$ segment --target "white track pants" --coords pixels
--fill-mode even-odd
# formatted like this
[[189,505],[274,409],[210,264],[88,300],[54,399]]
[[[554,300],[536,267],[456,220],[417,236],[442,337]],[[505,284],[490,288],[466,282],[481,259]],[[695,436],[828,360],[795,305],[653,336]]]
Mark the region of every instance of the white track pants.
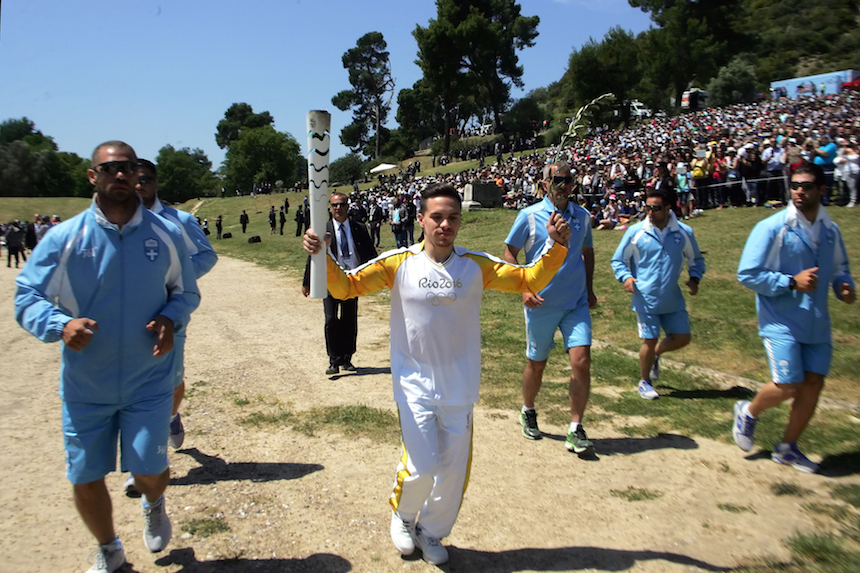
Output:
[[440,538],[449,534],[456,520],[467,484],[471,462],[472,426],[473,405],[457,406],[436,406],[412,403],[398,403],[402,438],[402,454],[399,464],[390,503],[402,520],[413,520],[417,517],[422,529],[430,536]]

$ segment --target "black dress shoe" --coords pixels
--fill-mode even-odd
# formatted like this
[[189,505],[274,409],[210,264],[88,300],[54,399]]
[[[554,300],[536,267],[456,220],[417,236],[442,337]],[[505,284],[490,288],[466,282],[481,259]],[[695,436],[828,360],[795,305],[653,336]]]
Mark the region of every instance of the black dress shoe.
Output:
[[331,364],[330,365],[326,370],[326,375],[334,375],[339,373],[339,368],[337,365]]
[[356,368],[349,360],[342,364],[343,369],[346,371],[356,371]]

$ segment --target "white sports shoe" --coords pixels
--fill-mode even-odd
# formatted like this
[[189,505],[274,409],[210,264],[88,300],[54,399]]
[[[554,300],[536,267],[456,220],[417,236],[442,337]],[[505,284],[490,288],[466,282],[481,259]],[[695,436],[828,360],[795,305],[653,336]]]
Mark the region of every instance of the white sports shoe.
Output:
[[439,538],[432,537],[424,533],[421,529],[419,524],[416,530],[417,531],[416,540],[418,545],[422,551],[424,561],[434,565],[438,565],[446,563],[449,558],[447,550],[442,544]]
[[734,407],[733,414],[733,424],[732,435],[735,442],[743,451],[750,451],[754,445],[754,433],[757,419],[748,415],[744,412],[750,403],[749,401],[737,401]]
[[143,504],[143,513],[145,521],[145,525],[143,535],[144,542],[148,550],[154,553],[162,551],[168,544],[172,536],[172,525],[166,513],[164,495],[158,501],[152,504],[147,504],[144,497]]
[[123,567],[126,563],[123,549],[119,539],[112,543],[104,545],[99,545],[98,549],[90,556],[95,558],[94,563],[87,573],[113,573]]
[[818,465],[807,458],[797,447],[796,443],[780,443],[775,444],[771,459],[780,464],[788,465],[799,471],[806,473],[817,473],[819,469]]
[[390,529],[391,539],[395,546],[402,555],[411,555],[415,549],[415,531],[416,525],[414,521],[409,521],[403,520],[393,511]]
[[659,398],[659,394],[658,393],[649,382],[643,380],[638,383],[638,395],[644,399],[653,400]]

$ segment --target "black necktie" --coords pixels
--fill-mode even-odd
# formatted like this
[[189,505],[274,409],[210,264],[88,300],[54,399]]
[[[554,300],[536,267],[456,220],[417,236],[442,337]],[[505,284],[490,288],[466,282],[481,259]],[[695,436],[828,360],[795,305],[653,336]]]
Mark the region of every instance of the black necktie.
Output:
[[344,224],[340,224],[340,249],[342,257],[344,261],[349,258],[350,254],[348,242]]

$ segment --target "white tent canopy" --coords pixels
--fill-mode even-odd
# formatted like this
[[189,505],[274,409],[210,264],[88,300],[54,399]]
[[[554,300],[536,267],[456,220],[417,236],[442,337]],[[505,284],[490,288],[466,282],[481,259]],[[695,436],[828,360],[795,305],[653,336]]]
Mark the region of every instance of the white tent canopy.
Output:
[[374,174],[396,168],[398,166],[391,164],[383,163],[375,167],[370,170],[370,173]]

